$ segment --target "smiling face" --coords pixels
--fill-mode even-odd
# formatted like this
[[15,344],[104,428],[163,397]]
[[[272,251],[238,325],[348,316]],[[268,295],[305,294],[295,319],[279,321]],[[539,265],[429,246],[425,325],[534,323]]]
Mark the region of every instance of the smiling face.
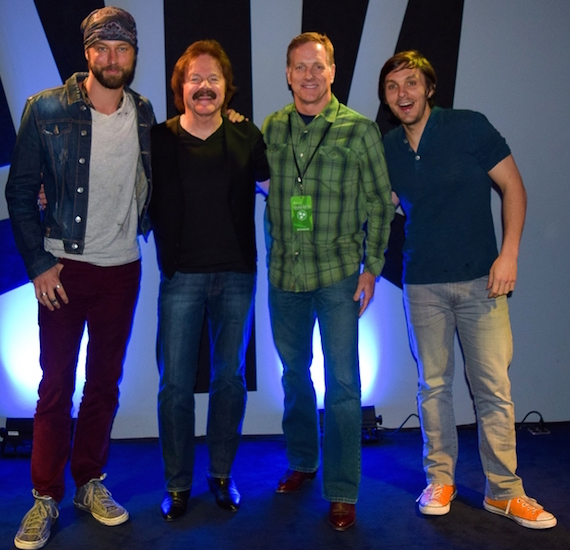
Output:
[[335,64],[329,65],[325,48],[322,44],[315,42],[307,42],[294,49],[290,55],[290,60],[286,70],[287,80],[293,92],[295,105],[300,113],[308,115],[318,115],[330,100],[332,96],[331,86],[334,80],[335,70]]
[[134,74],[135,58],[135,51],[132,45],[127,42],[111,40],[101,40],[94,44],[85,51],[89,71],[102,86],[109,89],[119,89],[131,82]]
[[433,94],[434,90],[428,87],[424,75],[419,68],[404,68],[392,71],[386,77],[384,83],[384,91],[385,101],[392,112],[400,121],[404,126],[409,128],[414,127],[423,128],[429,118],[431,111],[429,104],[429,99]]
[[204,117],[208,117],[221,115],[222,106],[224,105],[225,97],[226,83],[221,68],[216,60],[209,55],[204,54],[198,56],[188,64],[185,81],[183,85],[183,99],[186,115]]

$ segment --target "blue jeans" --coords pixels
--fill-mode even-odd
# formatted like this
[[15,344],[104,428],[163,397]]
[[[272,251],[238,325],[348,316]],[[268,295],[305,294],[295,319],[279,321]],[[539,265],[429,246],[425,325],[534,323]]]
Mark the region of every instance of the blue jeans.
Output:
[[495,499],[508,499],[524,494],[522,481],[516,474],[517,464],[514,407],[512,400],[508,372],[513,350],[511,330],[506,295],[495,299],[488,299],[487,276],[472,281],[440,284],[410,284],[404,286],[404,303],[407,319],[410,344],[418,366],[418,405],[424,444],[423,461],[428,483],[453,484],[458,451],[457,433],[454,415],[452,389],[454,370],[454,338],[457,331],[464,358],[466,375],[474,401],[478,428],[480,458],[486,478],[485,495]]
[[309,370],[312,362],[312,338],[315,321],[318,317],[324,356],[325,386],[325,423],[322,452],[323,470],[323,495],[328,501],[353,503],[357,501],[361,469],[361,412],[358,352],[358,321],[359,303],[353,300],[359,274],[355,274],[338,283],[312,291],[296,293],[281,290],[269,284],[269,304],[274,341],[283,365],[284,413],[282,425],[286,440],[288,462],[291,469],[303,472],[315,472],[319,464],[319,425],[315,393]]
[[160,376],[158,399],[159,433],[164,465],[166,489],[171,492],[191,489],[193,475],[195,423],[194,389],[197,375],[199,346],[205,310],[208,314],[211,351],[211,373],[207,430],[207,440],[210,462],[208,473],[215,477],[226,478],[231,476],[231,468],[239,445],[247,397],[245,381],[245,353],[250,336],[256,275],[230,272],[197,274],[176,273],[170,280],[163,276],[160,284],[159,305],[159,322],[157,344],[157,359]]

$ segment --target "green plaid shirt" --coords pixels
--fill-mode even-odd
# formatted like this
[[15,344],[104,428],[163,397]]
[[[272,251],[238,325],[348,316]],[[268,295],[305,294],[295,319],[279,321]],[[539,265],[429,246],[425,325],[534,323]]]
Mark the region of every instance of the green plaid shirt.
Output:
[[[394,209],[391,199],[391,190],[381,137],[377,124],[343,105],[334,96],[322,112],[306,126],[292,104],[266,118],[262,129],[271,173],[269,196],[267,200],[269,282],[281,290],[304,292],[328,286],[344,279],[358,271],[364,262],[364,270],[378,276],[382,270]],[[291,196],[311,195],[314,226],[312,231],[297,232],[292,229],[291,208]],[[302,189],[299,183],[294,153],[302,176]]]

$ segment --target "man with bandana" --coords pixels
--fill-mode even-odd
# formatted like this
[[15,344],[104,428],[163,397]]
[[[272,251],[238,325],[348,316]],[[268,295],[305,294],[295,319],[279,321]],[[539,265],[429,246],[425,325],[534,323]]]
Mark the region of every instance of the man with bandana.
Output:
[[[103,525],[118,525],[128,520],[129,513],[115,501],[102,483],[108,454],[111,428],[118,404],[119,382],[140,285],[140,253],[137,236],[148,233],[147,209],[150,196],[150,129],[155,121],[151,103],[128,88],[134,73],[137,51],[136,23],[131,15],[120,8],[108,7],[93,11],[81,24],[88,73],[76,73],[60,87],[41,92],[27,100],[5,191],[15,238],[39,302],[40,362],[43,373],[35,417],[31,464],[34,504],[23,520],[13,542],[18,549],[41,549],[49,539],[51,527],[59,515],[58,505],[64,496],[64,473],[68,458],[76,488],[74,506],[88,512]],[[85,385],[72,439],[71,411],[78,351],[86,323],[89,335]],[[35,202],[43,183],[48,205],[40,215]]]

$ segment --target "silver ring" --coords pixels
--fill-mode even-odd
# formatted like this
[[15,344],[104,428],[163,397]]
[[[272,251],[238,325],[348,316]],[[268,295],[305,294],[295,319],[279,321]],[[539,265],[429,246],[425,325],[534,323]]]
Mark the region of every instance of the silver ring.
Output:
[[56,299],[51,300],[50,298],[50,303],[51,301],[52,305],[54,305],[58,304],[58,300]]
[[60,283],[59,285],[58,283],[55,287],[55,289],[60,289],[61,287]]
[[46,292],[42,292],[41,295],[42,298],[48,295],[47,294]]

